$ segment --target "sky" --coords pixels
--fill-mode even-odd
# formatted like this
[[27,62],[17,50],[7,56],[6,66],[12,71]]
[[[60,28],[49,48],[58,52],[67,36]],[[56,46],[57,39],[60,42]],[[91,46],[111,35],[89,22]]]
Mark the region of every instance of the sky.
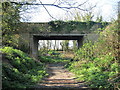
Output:
[[[83,8],[87,7],[91,5],[91,6],[98,5],[93,9],[93,13],[96,15],[101,15],[103,16],[103,20],[106,21],[110,21],[114,18],[117,18],[117,12],[118,4],[119,0],[89,0],[89,4],[86,5],[81,8]],[[27,18],[27,21],[26,20],[22,20],[20,21],[26,22],[48,22],[54,20],[56,20],[50,17],[50,16],[42,6],[35,6],[35,8],[33,9],[28,10],[29,13],[24,12],[20,14],[22,15],[20,16]],[[50,6],[46,6],[47,9],[52,16],[58,20],[73,20],[73,18],[72,18],[73,16],[69,16],[68,13],[67,14],[64,10],[54,7]],[[56,0],[40,0],[43,2],[41,3],[48,4],[52,3]],[[68,0],[71,1],[77,1],[79,3],[83,3],[80,1],[84,1],[82,0]],[[42,42],[40,39],[39,44],[39,48],[41,48],[40,46],[44,46],[42,45],[41,45],[43,41]],[[69,44],[70,47],[74,46],[73,45],[72,41],[70,41]],[[76,10],[72,10],[72,14],[74,15],[75,11]],[[54,46],[55,42],[55,41],[53,40],[52,42]],[[60,44],[61,41],[59,41],[58,44]],[[80,11],[78,12],[82,12],[84,11]],[[38,2],[40,1],[38,0],[37,0]],[[46,41],[45,41],[46,43],[48,42]],[[61,45],[57,45],[59,46]],[[62,47],[58,47],[60,48]]]
[[[47,40],[39,40],[38,44],[39,42],[38,49],[39,50],[45,46],[47,47]],[[57,49],[62,49],[62,46],[59,44],[64,40],[56,40],[56,45],[57,43],[56,48],[56,49],[59,48]],[[54,49],[55,44],[55,40],[48,40],[52,42],[52,46],[48,48],[50,49]],[[69,45],[68,43],[69,48],[72,48],[73,46],[73,40],[69,40]]]
[[[117,18],[117,11],[118,3],[120,0],[88,0],[89,2],[90,3],[82,7],[83,8],[87,7],[91,5],[92,6],[97,5],[93,10],[94,15],[101,15],[103,16],[103,20],[105,21],[109,21],[113,19],[113,18]],[[22,13],[21,14],[22,17],[27,17],[27,19],[28,17],[27,22],[48,22],[54,20],[56,20],[50,17],[50,16],[42,6],[34,6],[37,8],[29,10],[29,13],[24,12]],[[46,6],[47,9],[52,16],[58,20],[64,20],[68,19],[71,20],[73,19],[72,16],[69,16],[68,13],[67,13],[63,10],[56,7],[50,6]],[[45,3],[49,4],[54,2],[56,0],[41,0],[43,2],[41,3],[47,4]],[[83,0],[75,0],[73,1],[77,1],[78,3],[82,3]],[[71,15],[75,13],[75,10],[72,10],[72,14]],[[72,2],[73,0],[69,0],[70,1]],[[80,11],[78,12],[82,12],[84,11]],[[24,21],[26,20],[22,20],[20,21]],[[36,1],[39,2],[39,0]]]

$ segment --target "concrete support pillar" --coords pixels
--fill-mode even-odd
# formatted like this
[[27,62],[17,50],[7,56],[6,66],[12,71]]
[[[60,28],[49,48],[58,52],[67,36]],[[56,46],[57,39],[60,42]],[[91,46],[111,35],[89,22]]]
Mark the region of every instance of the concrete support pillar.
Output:
[[30,43],[31,49],[31,55],[34,59],[38,59],[38,39],[33,36],[31,36],[31,45]]
[[36,38],[34,38],[34,56],[37,60],[38,58],[38,39]]
[[83,43],[83,37],[79,38],[77,41],[78,45],[78,49],[82,47]]

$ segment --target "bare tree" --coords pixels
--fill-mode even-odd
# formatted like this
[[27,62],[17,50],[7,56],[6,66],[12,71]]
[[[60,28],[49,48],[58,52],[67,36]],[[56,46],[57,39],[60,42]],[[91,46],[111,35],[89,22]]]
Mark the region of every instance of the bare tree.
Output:
[[23,0],[20,2],[16,1],[12,1],[10,2],[16,5],[21,5],[27,7],[26,9],[27,9],[31,6],[35,6],[33,7],[40,5],[38,6],[42,6],[44,8],[51,18],[55,19],[57,19],[53,17],[49,11],[46,6],[49,6],[59,8],[67,12],[70,12],[71,14],[70,10],[72,9],[76,9],[84,11],[88,11],[93,8],[95,7],[95,5],[90,7],[91,8],[86,8],[86,9],[81,7],[86,4],[87,4],[88,0],[85,1],[81,3],[76,2],[72,0],[56,0],[52,3],[48,4],[49,3],[44,3],[40,0],[36,1],[37,0],[29,0],[25,1],[27,0]]

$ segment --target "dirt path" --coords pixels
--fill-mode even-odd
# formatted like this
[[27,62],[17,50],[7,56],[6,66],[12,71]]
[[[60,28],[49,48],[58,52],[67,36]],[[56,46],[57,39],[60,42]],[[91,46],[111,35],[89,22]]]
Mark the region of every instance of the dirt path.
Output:
[[83,82],[77,82],[75,79],[75,75],[74,74],[70,72],[66,69],[64,67],[65,64],[63,63],[54,63],[52,64],[47,64],[47,73],[49,73],[49,76],[43,79],[42,83],[39,84],[39,87],[42,87],[40,86],[45,87],[66,87],[69,88],[67,87],[72,88],[87,88],[85,87]]

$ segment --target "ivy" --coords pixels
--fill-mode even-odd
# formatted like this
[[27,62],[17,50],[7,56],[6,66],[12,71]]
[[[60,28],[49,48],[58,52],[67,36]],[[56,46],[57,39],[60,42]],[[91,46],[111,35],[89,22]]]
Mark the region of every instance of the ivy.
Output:
[[61,32],[70,33],[72,31],[76,30],[82,33],[86,33],[90,32],[91,27],[96,24],[97,24],[101,25],[101,29],[102,28],[107,25],[108,25],[107,21],[106,23],[102,22],[104,23],[100,23],[92,21],[84,22],[72,21],[68,21],[66,22],[58,20],[59,21],[50,21],[48,24],[51,30],[52,33],[52,31],[55,32],[53,31],[57,32]]

